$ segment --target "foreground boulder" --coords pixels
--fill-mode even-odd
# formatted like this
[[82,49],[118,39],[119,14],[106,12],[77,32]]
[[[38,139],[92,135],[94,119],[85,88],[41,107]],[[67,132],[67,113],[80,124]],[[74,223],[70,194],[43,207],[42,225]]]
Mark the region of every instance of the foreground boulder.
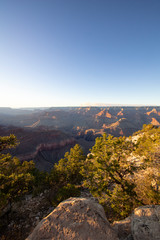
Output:
[[160,205],[145,205],[147,206],[142,206],[135,209],[131,216],[121,221],[118,221],[114,222],[112,226],[114,230],[116,230],[117,233],[120,240],[160,240]]
[[103,207],[96,202],[90,199],[82,198],[71,198],[59,204],[56,209],[40,222],[29,237],[25,240],[40,240],[44,239],[51,240],[118,240],[117,234],[115,232],[111,227],[106,217],[104,212]]
[[160,240],[160,205],[147,205],[145,206],[139,207],[135,209],[133,214],[132,217],[131,225],[132,235],[134,239],[135,240]]

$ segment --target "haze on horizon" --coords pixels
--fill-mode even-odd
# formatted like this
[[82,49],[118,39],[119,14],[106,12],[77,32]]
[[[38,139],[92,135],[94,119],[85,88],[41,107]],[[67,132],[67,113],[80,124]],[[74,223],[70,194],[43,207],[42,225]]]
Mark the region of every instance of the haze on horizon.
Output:
[[140,0],[111,0],[50,0],[42,1],[30,0],[26,1],[14,0],[2,0],[0,4],[0,98],[0,107],[11,107],[15,108],[26,107],[82,106],[89,104],[92,105],[98,104],[123,105],[160,105],[160,30],[160,0]]

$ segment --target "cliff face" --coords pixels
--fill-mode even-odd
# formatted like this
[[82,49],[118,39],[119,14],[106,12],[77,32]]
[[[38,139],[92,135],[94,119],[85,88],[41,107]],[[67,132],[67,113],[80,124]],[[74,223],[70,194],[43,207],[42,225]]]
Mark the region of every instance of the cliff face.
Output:
[[0,135],[3,136],[13,134],[15,135],[20,143],[15,149],[11,150],[11,154],[16,156],[17,157],[22,161],[28,161],[33,160],[35,163],[37,168],[41,170],[49,171],[53,166],[53,164],[59,160],[63,157],[64,157],[65,152],[69,151],[70,148],[74,146],[76,142],[74,138],[70,135],[62,132],[58,130],[50,130],[46,128],[26,129],[25,128],[11,127],[5,128],[7,127],[0,127]]

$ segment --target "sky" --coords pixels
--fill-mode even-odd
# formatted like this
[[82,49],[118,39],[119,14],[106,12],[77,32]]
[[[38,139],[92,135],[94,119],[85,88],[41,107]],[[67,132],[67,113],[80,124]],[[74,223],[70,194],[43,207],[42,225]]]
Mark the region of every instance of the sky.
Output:
[[160,0],[22,0],[0,0],[0,107],[11,107],[15,108],[26,107],[79,106],[103,104],[124,105],[160,105]]

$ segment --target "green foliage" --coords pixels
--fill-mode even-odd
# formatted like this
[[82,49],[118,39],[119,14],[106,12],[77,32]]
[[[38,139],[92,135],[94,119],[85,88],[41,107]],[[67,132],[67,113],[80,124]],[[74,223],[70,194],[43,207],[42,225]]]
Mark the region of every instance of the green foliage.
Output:
[[149,165],[150,164],[156,160],[156,156],[159,151],[160,153],[160,128],[157,128],[157,127],[150,124],[151,125],[144,125],[142,130],[137,132],[138,135],[139,133],[139,137],[137,142],[137,146],[136,153],[141,156],[144,156],[146,161],[149,161]]
[[137,140],[133,140],[132,137],[127,138],[123,137],[116,138],[110,135],[97,138],[95,144],[87,158],[82,169],[82,174],[84,178],[84,186],[90,189],[93,195],[96,196],[103,205],[108,206],[112,208],[112,213],[118,218],[127,216],[132,210],[132,209],[140,204],[160,204],[160,129],[152,125],[144,125],[143,129],[134,134]]
[[143,158],[143,169],[138,173],[140,174],[136,174],[136,191],[139,197],[143,202],[145,204],[160,204],[160,128],[150,124],[151,125],[144,125],[142,130],[138,131],[139,137],[140,136],[137,142],[136,154],[141,157],[142,160]]
[[0,137],[0,147],[1,151],[0,156],[0,205],[0,211],[9,203],[10,203],[27,192],[31,188],[33,180],[33,177],[32,172],[34,168],[34,165],[32,161],[28,162],[25,162],[21,163],[16,157],[12,157],[10,154],[1,152],[9,148],[14,147],[17,145],[17,141],[15,136],[11,135],[7,137]]
[[52,199],[52,202],[53,206],[56,206],[61,202],[70,197],[78,197],[80,195],[80,191],[78,187],[72,184],[70,184],[68,183],[67,185],[63,186],[63,187],[58,189],[58,190]]
[[2,152],[4,150],[14,147],[18,144],[16,137],[12,134],[9,136],[0,137],[0,152]]
[[81,184],[82,178],[81,169],[84,163],[85,159],[85,157],[82,149],[77,143],[73,148],[69,149],[71,150],[65,154],[64,158],[60,160],[57,164],[55,164],[50,174],[49,178],[50,186],[52,190],[51,191],[50,201],[54,204],[54,206],[60,202],[60,201],[64,200],[69,197],[74,196],[78,196],[79,194],[79,190],[77,190],[77,185]]
[[94,196],[99,197],[100,201],[103,202],[105,197],[106,201],[112,208],[114,212],[119,213],[124,216],[128,214],[128,210],[134,207],[137,200],[137,196],[135,190],[135,184],[132,178],[133,172],[138,168],[131,162],[127,161],[128,156],[135,150],[135,144],[131,141],[127,141],[125,137],[121,137],[117,138],[110,135],[107,138],[105,134],[103,137],[97,138],[95,144],[92,149],[90,154],[86,161],[82,171],[85,180],[84,185],[90,189]]
[[32,194],[35,196],[40,193],[47,189],[49,189],[50,185],[49,187],[49,178],[50,174],[47,172],[42,172],[35,168],[33,168],[32,171],[33,178],[32,185]]
[[89,189],[93,195],[99,199],[99,201],[109,213],[109,218],[119,219],[125,217],[136,207],[141,204],[160,204],[160,129],[152,125],[144,125],[143,129],[134,134],[134,138],[130,136],[129,138],[123,137],[115,137],[105,134],[101,137],[97,138],[90,154],[85,158],[82,148],[77,144],[66,153],[64,157],[55,165],[50,173],[39,172],[34,166],[33,162],[25,162],[21,163],[16,157],[12,157],[6,150],[17,145],[16,137],[13,134],[8,137],[0,137],[0,210],[8,203],[18,198],[27,192],[31,191],[36,194],[50,187],[50,200],[54,206],[69,197],[79,196],[80,193],[79,188],[83,185]]
[[137,194],[138,195],[140,200],[145,204],[149,205],[150,204],[160,204],[160,174],[159,169],[155,169],[151,167],[148,167],[144,170],[142,170],[138,173],[137,173],[135,177],[136,187],[135,189]]
[[71,147],[70,152],[66,152],[64,158],[62,159],[56,164],[55,165],[51,173],[51,175],[53,175],[54,179],[56,175],[56,177],[59,182],[76,184],[80,184],[82,179],[82,176],[80,172],[81,168],[83,165],[85,158],[82,148],[77,144],[72,148]]

